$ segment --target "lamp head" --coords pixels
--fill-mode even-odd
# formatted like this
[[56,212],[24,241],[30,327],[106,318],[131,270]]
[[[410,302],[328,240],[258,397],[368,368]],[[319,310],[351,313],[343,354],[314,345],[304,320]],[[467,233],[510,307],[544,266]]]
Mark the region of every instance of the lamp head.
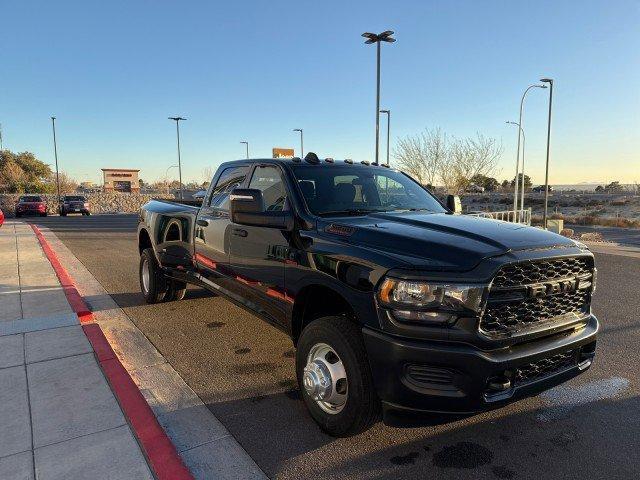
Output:
[[549,78],[543,78],[539,80],[542,82],[545,83],[553,84],[553,79]]

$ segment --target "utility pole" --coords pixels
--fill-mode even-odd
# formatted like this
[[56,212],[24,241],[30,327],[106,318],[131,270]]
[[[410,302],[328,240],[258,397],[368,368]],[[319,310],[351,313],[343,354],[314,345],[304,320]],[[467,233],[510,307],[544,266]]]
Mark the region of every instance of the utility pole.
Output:
[[167,118],[176,122],[177,144],[178,158],[179,180],[179,184],[180,200],[183,200],[183,187],[181,171],[181,158],[180,143],[179,122],[186,120],[186,118],[180,117],[169,117]]
[[51,115],[53,133],[54,151],[56,174],[57,198],[58,205],[60,201],[60,190],[59,177],[58,162],[57,149],[56,132],[55,123],[56,117]]
[[389,166],[389,162],[390,136],[390,123],[391,111],[389,110],[380,110],[380,113],[384,113],[387,114],[387,130],[386,161],[386,165]]
[[361,35],[366,38],[365,44],[369,44],[376,43],[377,50],[376,83],[376,131],[375,154],[375,160],[374,164],[379,165],[379,125],[380,103],[380,68],[381,46],[381,42],[385,42],[392,43],[396,41],[396,39],[390,36],[395,33],[390,30],[377,34],[366,32]]
[[239,143],[244,144],[245,144],[246,148],[246,159],[249,159],[249,145],[248,141],[242,141]]
[[[519,166],[520,144],[521,132],[523,132],[522,126],[523,108],[525,98],[529,90],[533,88],[547,88],[545,85],[532,84],[524,92],[521,98],[518,124],[521,128],[518,129],[517,154],[515,183],[514,190],[514,212],[518,212],[518,188]],[[521,194],[522,201],[519,209],[524,209],[524,157],[523,159],[522,191]]]
[[300,134],[300,149],[301,151],[300,158],[304,158],[303,138],[303,129],[299,128],[293,129],[294,132],[299,132]]
[[552,108],[553,86],[553,79],[548,78],[544,78],[539,81],[544,83],[548,83],[550,88],[548,116],[547,144],[546,157],[545,180],[545,192],[544,205],[543,222],[543,226],[545,230],[547,229],[548,209],[549,183],[549,164],[550,142],[550,137]]

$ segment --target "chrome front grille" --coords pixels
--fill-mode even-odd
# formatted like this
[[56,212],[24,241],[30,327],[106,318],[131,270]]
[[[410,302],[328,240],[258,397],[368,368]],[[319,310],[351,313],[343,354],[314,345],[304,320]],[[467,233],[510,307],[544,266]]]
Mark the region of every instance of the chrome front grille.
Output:
[[591,283],[593,279],[593,260],[589,257],[573,257],[523,262],[502,266],[494,278],[489,294],[487,304],[479,323],[479,330],[489,337],[500,337],[512,335],[531,329],[549,326],[561,321],[572,321],[583,317],[589,313],[591,298]]

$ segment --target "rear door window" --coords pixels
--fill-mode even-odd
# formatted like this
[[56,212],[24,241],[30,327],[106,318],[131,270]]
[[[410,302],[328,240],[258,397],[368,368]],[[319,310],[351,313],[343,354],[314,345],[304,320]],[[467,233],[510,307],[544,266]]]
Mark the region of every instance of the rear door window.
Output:
[[211,193],[209,204],[210,207],[225,211],[229,211],[229,195],[232,190],[240,186],[244,181],[249,170],[249,166],[238,166],[236,167],[228,167],[222,172],[216,184]]

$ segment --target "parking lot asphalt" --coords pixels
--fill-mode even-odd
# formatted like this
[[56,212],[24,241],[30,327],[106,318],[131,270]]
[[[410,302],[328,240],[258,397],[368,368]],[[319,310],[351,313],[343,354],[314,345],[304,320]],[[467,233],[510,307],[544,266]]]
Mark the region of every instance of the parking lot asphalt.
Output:
[[26,219],[51,229],[80,260],[259,465],[272,478],[292,479],[303,478],[325,479],[342,477],[374,479],[393,478],[517,479],[565,478],[636,478],[640,469],[640,387],[639,383],[640,361],[640,259],[596,253],[599,281],[593,308],[602,323],[595,363],[587,373],[545,394],[516,403],[503,409],[455,421],[436,417],[420,428],[397,428],[379,424],[355,438],[335,439],[322,433],[306,412],[295,382],[292,343],[285,335],[226,300],[199,289],[190,289],[183,301],[152,305],[144,304],[138,285],[138,255],[135,237],[137,215],[101,215],[89,217],[54,217]]
[[572,225],[567,224],[567,228],[573,229],[577,234],[588,233],[599,233],[605,241],[610,242],[617,243],[624,246],[640,247],[640,229],[635,229],[615,227],[592,226]]

